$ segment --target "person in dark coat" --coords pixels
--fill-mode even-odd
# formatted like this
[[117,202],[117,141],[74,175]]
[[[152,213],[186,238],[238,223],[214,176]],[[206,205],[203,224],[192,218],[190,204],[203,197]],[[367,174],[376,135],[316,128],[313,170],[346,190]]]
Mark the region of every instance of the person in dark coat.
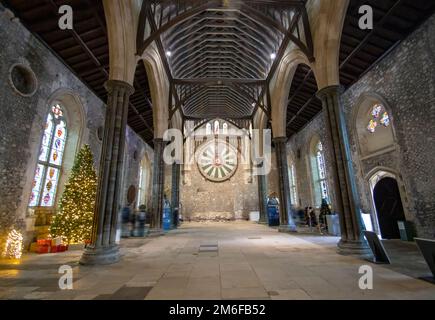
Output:
[[309,209],[310,226],[314,227],[318,225],[317,218],[314,210],[311,206]]

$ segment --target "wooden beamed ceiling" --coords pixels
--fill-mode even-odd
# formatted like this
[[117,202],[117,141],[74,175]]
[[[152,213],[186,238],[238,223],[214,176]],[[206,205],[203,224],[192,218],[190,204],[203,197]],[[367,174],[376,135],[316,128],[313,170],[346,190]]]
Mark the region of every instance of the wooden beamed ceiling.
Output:
[[[212,117],[237,119],[252,118],[259,107],[270,115],[270,107],[264,102],[269,83],[288,44],[292,42],[311,58],[313,54],[311,34],[304,0],[270,0],[266,1],[256,0],[234,0],[230,1],[214,0],[150,0],[142,4],[137,42],[138,54],[142,54],[152,42],[156,43],[163,58],[171,85],[175,103],[171,111],[171,115],[180,110],[185,118],[208,119]],[[151,30],[150,34],[146,34],[146,30]]]
[[[1,0],[4,6],[12,10],[26,27],[46,44],[65,64],[74,73],[99,97],[106,102],[107,96],[104,86],[109,76],[109,50],[106,24],[103,5],[101,0],[6,0]],[[153,116],[151,98],[146,71],[143,63],[139,63],[134,83],[135,91],[131,98],[129,112],[128,125],[144,139],[148,144],[153,145]],[[58,23],[60,16],[58,12],[59,7],[65,4],[69,5],[73,8],[74,16],[74,30],[59,30]]]
[[[382,58],[399,43],[403,40],[435,11],[435,1],[429,0],[351,0],[348,10],[341,39],[340,58],[340,82],[346,89],[356,82]],[[306,65],[300,65],[296,72],[289,95],[287,115],[287,136],[289,137],[297,133],[310,122],[323,109],[320,101],[316,98],[317,86],[313,73]],[[374,11],[374,30],[361,30],[358,25],[360,15],[357,10],[363,5],[371,5]]]
[[[171,92],[173,96],[172,116],[177,110],[181,110],[186,120],[192,120],[199,123],[203,119],[219,118],[232,120],[244,127],[259,107],[269,114],[270,110],[267,100],[267,85],[276,68],[284,49],[292,41],[310,56],[312,52],[312,43],[305,10],[305,1],[279,0],[233,0],[228,8],[222,0],[149,0],[142,9],[141,20],[137,42],[139,54],[151,43],[156,42],[165,63],[165,68],[171,82]],[[104,10],[101,0],[0,0],[19,17],[25,26],[38,37],[86,84],[105,102],[107,98],[104,86],[109,74],[109,51]],[[425,0],[350,0],[341,40],[340,61],[340,81],[346,87],[352,85],[376,63],[434,12],[435,1]],[[315,96],[317,86],[314,75],[307,66],[301,65],[297,69],[289,94],[287,117],[287,136],[292,136],[308,124],[321,110],[321,104]],[[145,67],[139,62],[134,83],[136,91],[131,98],[128,124],[152,146],[154,136],[152,102]],[[74,12],[74,31],[63,31],[58,28],[58,7],[64,4],[72,5]],[[374,30],[360,30],[358,26],[359,15],[358,8],[366,4],[373,6],[375,17]],[[149,28],[152,23],[152,34],[145,36],[145,25]],[[301,41],[304,34],[308,35],[308,41]],[[273,52],[278,57],[274,60],[269,57]]]

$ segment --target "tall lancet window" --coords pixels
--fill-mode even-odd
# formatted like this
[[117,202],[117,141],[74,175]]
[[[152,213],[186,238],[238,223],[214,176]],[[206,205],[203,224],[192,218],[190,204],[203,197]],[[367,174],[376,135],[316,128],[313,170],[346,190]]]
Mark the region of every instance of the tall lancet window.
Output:
[[226,135],[228,134],[228,125],[225,121],[225,123],[223,123],[223,129],[222,127],[223,131],[223,134]]
[[29,202],[29,207],[50,207],[54,206],[57,192],[67,138],[67,127],[62,108],[58,103],[51,108],[46,121],[36,170]]
[[329,199],[328,187],[327,185],[326,170],[324,153],[324,149],[322,144],[320,141],[317,145],[316,150],[316,156],[318,172],[318,180],[317,182],[319,185],[320,190],[322,199]]
[[290,161],[289,168],[289,176],[290,192],[292,204],[297,205],[298,203],[297,187],[296,180],[296,172],[295,165],[291,162]]
[[215,121],[214,124],[214,133],[215,135],[219,135],[220,133],[220,125],[219,121]]
[[211,123],[207,123],[206,126],[206,135],[211,135],[212,133],[212,127]]

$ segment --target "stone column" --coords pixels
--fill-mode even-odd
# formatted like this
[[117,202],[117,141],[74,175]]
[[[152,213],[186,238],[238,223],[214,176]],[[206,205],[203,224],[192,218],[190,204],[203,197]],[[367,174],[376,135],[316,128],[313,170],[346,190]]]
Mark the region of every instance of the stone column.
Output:
[[293,220],[292,213],[290,193],[289,178],[288,172],[287,153],[286,145],[287,141],[287,137],[278,137],[273,139],[275,147],[276,155],[277,167],[279,179],[279,188],[280,210],[280,223],[279,232],[296,232],[296,226]]
[[108,99],[106,111],[104,133],[99,174],[99,178],[95,209],[94,222],[91,240],[91,244],[87,246],[79,263],[89,265],[116,263],[120,259],[119,248],[116,242],[116,234],[117,230],[118,216],[121,206],[123,167],[126,131],[128,112],[129,98],[134,91],[133,87],[125,82],[113,80],[109,80],[106,84],[106,89],[108,93]]
[[[173,214],[173,217],[175,217],[175,211],[179,217],[180,188],[181,165],[178,163],[174,163],[172,166],[172,185],[171,206],[172,206],[171,210]],[[178,218],[177,216],[177,220],[173,220],[173,227],[176,228],[178,227],[178,222],[177,224]]]
[[362,233],[362,222],[360,206],[351,157],[348,135],[344,115],[341,104],[340,96],[342,92],[342,87],[338,86],[330,86],[318,91],[317,96],[322,102],[328,134],[329,144],[332,148],[332,162],[329,168],[335,181],[335,207],[339,214],[342,237],[338,245],[339,253],[344,254],[356,254],[363,255],[369,253],[367,245]]
[[152,197],[152,216],[150,228],[150,233],[153,235],[159,235],[163,234],[162,226],[163,210],[164,202],[163,198],[164,192],[165,165],[164,164],[163,154],[166,143],[162,138],[154,139],[154,157],[153,174]]
[[268,223],[267,210],[267,184],[266,175],[261,175],[261,174],[257,176],[258,186],[259,207],[260,212],[260,216],[259,223],[262,224],[266,224]]

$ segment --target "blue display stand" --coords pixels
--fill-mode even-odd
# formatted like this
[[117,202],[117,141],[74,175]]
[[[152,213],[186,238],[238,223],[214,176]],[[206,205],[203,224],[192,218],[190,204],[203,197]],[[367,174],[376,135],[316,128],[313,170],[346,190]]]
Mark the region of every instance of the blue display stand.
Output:
[[139,212],[136,216],[134,229],[133,234],[134,237],[145,237],[146,232],[145,231],[146,228],[145,227],[146,213],[144,212]]
[[122,210],[121,217],[122,221],[121,219],[121,237],[123,238],[127,238],[131,236],[130,225],[131,213],[131,209],[128,207],[124,207]]
[[268,201],[268,207],[267,205],[268,213],[268,220],[269,226],[273,227],[274,226],[278,226],[280,225],[279,210],[279,204],[277,200],[273,198]]
[[169,231],[173,228],[172,223],[172,216],[171,209],[170,205],[165,204],[164,206],[163,213],[163,230],[165,231]]

